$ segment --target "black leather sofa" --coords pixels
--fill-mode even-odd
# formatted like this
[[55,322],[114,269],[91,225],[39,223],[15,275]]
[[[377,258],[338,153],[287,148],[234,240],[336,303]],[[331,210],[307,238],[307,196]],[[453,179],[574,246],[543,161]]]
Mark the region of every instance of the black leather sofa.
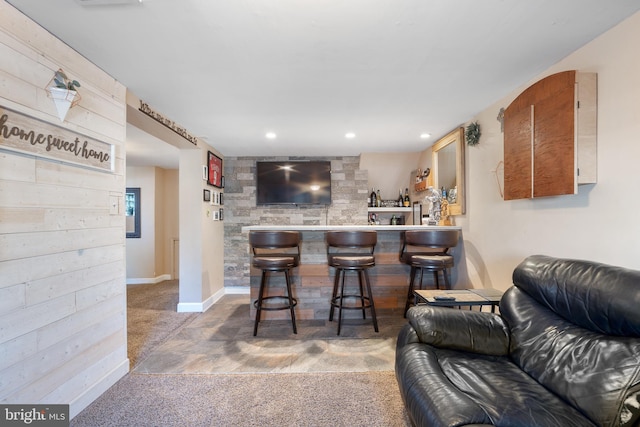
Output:
[[513,286],[506,291],[500,303],[500,314],[440,307],[414,306],[408,312],[409,323],[399,333],[396,351],[396,376],[403,399],[412,422],[418,426],[460,426],[483,425],[508,426],[640,426],[640,272],[586,261],[559,259],[539,255],[526,258],[513,272]]

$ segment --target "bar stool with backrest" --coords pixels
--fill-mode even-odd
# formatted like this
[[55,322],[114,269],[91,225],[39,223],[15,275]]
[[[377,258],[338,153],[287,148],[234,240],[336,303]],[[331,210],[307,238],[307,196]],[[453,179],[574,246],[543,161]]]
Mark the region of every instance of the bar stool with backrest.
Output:
[[420,276],[419,289],[422,289],[423,271],[433,272],[435,288],[440,289],[439,276],[439,272],[442,272],[445,289],[450,289],[450,284],[447,271],[454,266],[454,259],[452,255],[448,253],[449,249],[457,245],[459,237],[459,230],[447,229],[439,229],[420,230],[407,230],[404,234],[403,244],[400,253],[400,260],[405,263],[411,266],[410,281],[404,313],[405,317],[408,309],[415,298],[414,294],[416,273],[420,270]]
[[[338,322],[337,335],[340,335],[343,315],[343,310],[362,310],[363,319],[366,319],[366,309],[370,309],[375,332],[378,332],[378,327],[374,302],[367,270],[375,265],[374,249],[377,242],[377,231],[328,231],[326,235],[328,264],[336,269],[334,284],[331,301],[329,320],[333,321],[334,311],[337,307],[339,317]],[[345,278],[348,271],[356,272],[359,280],[359,293],[346,293],[345,288]],[[345,299],[356,299],[355,304],[345,304]]]
[[[297,299],[292,296],[290,272],[292,268],[297,267],[300,261],[300,233],[296,231],[251,231],[249,239],[253,254],[252,266],[262,271],[261,280],[257,300],[253,302],[256,310],[253,335],[256,336],[262,310],[290,310],[293,332],[297,334],[294,308],[297,304]],[[265,289],[268,285],[268,281],[270,274],[276,272],[284,272],[286,290],[284,295],[277,295],[265,296]],[[284,302],[280,305],[270,305],[269,300],[279,300]]]

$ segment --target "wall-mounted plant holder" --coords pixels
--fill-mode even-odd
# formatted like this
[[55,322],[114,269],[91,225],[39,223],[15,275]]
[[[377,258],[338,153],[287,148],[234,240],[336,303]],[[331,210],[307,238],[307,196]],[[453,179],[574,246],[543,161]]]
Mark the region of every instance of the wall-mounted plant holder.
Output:
[[50,80],[45,89],[48,95],[53,101],[59,118],[63,123],[70,108],[76,106],[79,102],[81,98],[80,94],[76,90],[80,85],[79,81],[68,79],[66,75],[62,69],[55,72],[53,78]]

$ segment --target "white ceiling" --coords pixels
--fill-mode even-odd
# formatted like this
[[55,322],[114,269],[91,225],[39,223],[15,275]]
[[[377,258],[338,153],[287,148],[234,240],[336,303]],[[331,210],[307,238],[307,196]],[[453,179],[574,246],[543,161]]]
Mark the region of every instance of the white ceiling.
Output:
[[[356,155],[362,152],[419,151],[608,29],[640,9],[639,0],[180,0],[114,0],[130,4],[88,6],[89,0],[7,0],[130,89],[153,108],[207,141],[226,156],[297,155],[301,156]],[[431,143],[418,138],[424,131],[432,134]],[[274,141],[263,137],[268,130],[278,133]],[[353,140],[344,139],[345,132],[356,132]],[[145,135],[128,135],[142,140]]]

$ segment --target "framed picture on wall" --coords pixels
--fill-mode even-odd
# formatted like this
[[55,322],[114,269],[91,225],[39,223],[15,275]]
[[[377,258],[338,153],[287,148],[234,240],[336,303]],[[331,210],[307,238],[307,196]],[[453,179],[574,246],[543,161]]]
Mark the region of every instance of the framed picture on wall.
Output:
[[222,188],[222,159],[213,153],[209,151],[208,154],[208,184],[218,188]]
[[203,191],[203,201],[208,202],[211,200],[211,194],[209,190],[205,189]]

